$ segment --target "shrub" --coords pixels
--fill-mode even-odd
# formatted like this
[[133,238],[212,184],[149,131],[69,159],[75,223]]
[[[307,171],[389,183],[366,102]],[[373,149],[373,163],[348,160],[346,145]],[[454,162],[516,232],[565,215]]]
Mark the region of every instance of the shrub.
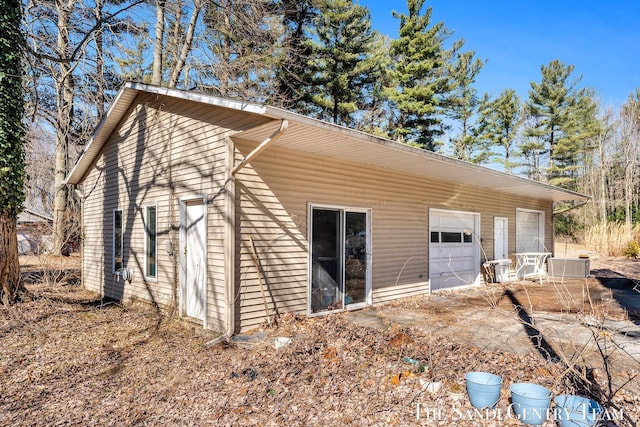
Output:
[[628,244],[628,245],[625,250],[624,249],[623,255],[629,258],[636,258],[640,257],[640,245],[637,241],[633,241]]

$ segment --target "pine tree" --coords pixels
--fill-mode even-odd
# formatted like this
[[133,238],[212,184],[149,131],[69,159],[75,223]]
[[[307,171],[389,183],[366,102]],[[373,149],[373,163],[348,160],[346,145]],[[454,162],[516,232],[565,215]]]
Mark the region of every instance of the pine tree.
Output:
[[477,95],[477,90],[472,86],[484,64],[482,60],[474,58],[475,52],[470,51],[462,53],[458,53],[455,61],[451,64],[449,73],[452,79],[452,89],[442,106],[444,110],[445,115],[459,125],[459,133],[451,139],[453,146],[453,157],[474,163],[486,163],[491,157],[483,141],[478,138],[478,130],[475,125],[474,121],[480,101]]
[[312,53],[312,44],[310,38],[310,30],[319,13],[318,6],[321,0],[281,0],[275,4],[276,12],[281,18],[283,29],[282,39],[280,40],[281,50],[275,69],[275,84],[269,99],[271,103],[303,114],[307,112],[304,104],[309,102],[307,89],[310,84],[309,60]]
[[374,80],[369,91],[365,93],[363,98],[364,102],[361,106],[362,114],[358,114],[354,127],[359,130],[364,132],[382,137],[387,137],[391,126],[393,114],[393,108],[390,104],[385,92],[387,87],[391,84],[391,79],[389,71],[391,67],[391,58],[389,54],[390,39],[375,32],[372,54],[369,60],[374,64],[373,69]]
[[577,88],[580,79],[570,79],[574,69],[572,65],[566,66],[558,60],[553,60],[546,66],[541,66],[542,78],[540,83],[531,82],[531,87],[527,104],[527,113],[531,122],[524,134],[538,142],[547,161],[546,178],[549,183],[571,189],[575,189],[576,169],[580,154],[589,149],[589,140],[600,130],[596,115],[597,106],[590,90]]
[[444,133],[442,120],[440,116],[442,104],[451,90],[451,85],[448,66],[457,51],[462,46],[462,41],[455,42],[449,50],[444,47],[444,43],[453,33],[441,22],[431,25],[432,8],[428,8],[425,13],[420,14],[425,0],[407,0],[408,14],[394,12],[393,16],[400,20],[399,38],[391,42],[391,54],[394,65],[392,72],[393,84],[386,92],[397,111],[397,116],[389,137],[435,152],[442,143],[436,139]]
[[320,7],[320,13],[316,19],[312,59],[310,63],[311,77],[310,99],[314,117],[344,125],[353,126],[355,119],[354,114],[363,107],[379,72],[379,66],[372,56],[376,35],[371,27],[370,15],[367,8],[353,3],[349,0],[325,0]]
[[514,89],[508,89],[501,92],[500,96],[495,99],[491,99],[486,94],[480,103],[479,112],[479,139],[485,143],[492,156],[492,160],[501,164],[506,172],[511,172],[517,165],[513,158],[514,150],[514,146],[522,120],[522,108],[520,100]]
[[24,40],[21,30],[22,3],[18,0],[5,0],[0,5],[0,299],[5,306],[15,301],[18,293],[22,288],[18,255],[17,234],[17,217],[21,210],[24,199],[24,143],[25,129],[23,123],[25,97],[22,84],[23,69],[22,63]]

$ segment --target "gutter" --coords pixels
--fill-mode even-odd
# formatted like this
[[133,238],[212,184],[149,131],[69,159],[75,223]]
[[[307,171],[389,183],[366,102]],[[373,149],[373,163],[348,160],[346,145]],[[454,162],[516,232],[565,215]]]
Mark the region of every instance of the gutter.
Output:
[[571,210],[579,208],[589,203],[590,199],[588,199],[578,204],[571,205],[568,207],[563,208],[557,211],[553,210],[552,215],[556,215],[565,213]]

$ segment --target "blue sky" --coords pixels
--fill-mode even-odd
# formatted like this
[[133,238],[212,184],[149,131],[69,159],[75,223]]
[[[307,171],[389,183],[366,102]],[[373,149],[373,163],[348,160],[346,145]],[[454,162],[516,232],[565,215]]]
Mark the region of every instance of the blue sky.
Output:
[[[424,7],[433,6],[432,22],[444,21],[446,26],[455,32],[451,39],[465,39],[463,50],[474,50],[478,58],[488,60],[477,79],[476,86],[480,94],[487,92],[497,95],[506,88],[515,89],[522,98],[526,98],[532,81],[540,82],[540,66],[556,59],[575,66],[574,77],[582,75],[581,85],[594,88],[605,106],[616,106],[624,102],[632,91],[640,87],[640,0],[597,1],[591,0],[502,0],[435,0],[427,1]],[[391,16],[391,10],[407,13],[406,0],[357,0],[370,9],[374,29],[393,38],[397,38],[399,21]]]

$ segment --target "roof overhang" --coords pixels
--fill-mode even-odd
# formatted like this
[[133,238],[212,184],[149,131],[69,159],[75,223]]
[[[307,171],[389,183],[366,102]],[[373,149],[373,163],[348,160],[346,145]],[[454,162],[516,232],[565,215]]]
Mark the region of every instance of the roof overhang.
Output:
[[277,130],[283,120],[288,120],[288,130],[271,145],[293,150],[358,163],[443,181],[448,181],[483,188],[489,188],[497,192],[555,201],[582,201],[590,199],[586,195],[553,186],[452,158],[304,116],[282,109],[249,102],[231,100],[200,93],[127,82],[122,88],[78,160],[66,179],[70,185],[82,182],[102,148],[129,108],[138,93],[144,92],[196,102],[273,119],[271,123],[236,133],[233,137],[259,142],[265,140]]

